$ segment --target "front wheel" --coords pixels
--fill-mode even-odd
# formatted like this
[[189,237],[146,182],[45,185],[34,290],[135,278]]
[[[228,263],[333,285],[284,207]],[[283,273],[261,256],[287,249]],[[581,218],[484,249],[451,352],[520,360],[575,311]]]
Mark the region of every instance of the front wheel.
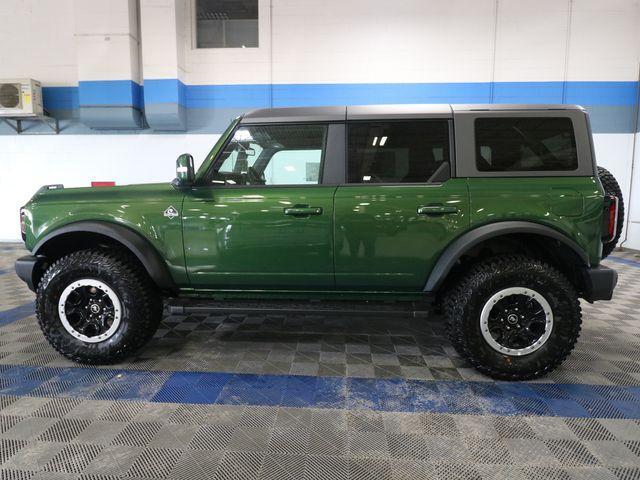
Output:
[[581,320],[581,311],[576,291],[561,272],[539,260],[519,255],[495,257],[476,264],[445,297],[443,307],[451,340],[458,352],[478,370],[493,378],[509,380],[521,380],[534,378],[546,374],[561,364],[574,347],[580,332]]
[[162,299],[146,274],[134,259],[118,251],[85,250],[70,254],[53,263],[44,274],[37,288],[36,309],[38,321],[45,336],[51,345],[67,358],[80,363],[97,364],[113,363],[122,359],[140,347],[153,336],[161,319],[162,309]]

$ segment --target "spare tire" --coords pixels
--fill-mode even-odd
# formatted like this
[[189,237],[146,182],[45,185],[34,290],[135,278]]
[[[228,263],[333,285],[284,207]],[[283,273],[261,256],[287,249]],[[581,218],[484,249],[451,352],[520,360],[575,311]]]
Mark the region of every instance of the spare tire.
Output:
[[606,194],[616,196],[618,199],[618,209],[617,228],[615,236],[611,242],[603,243],[602,254],[602,258],[607,257],[615,248],[618,242],[622,232],[624,221],[624,203],[621,189],[615,177],[606,169],[598,165],[598,173],[601,183]]

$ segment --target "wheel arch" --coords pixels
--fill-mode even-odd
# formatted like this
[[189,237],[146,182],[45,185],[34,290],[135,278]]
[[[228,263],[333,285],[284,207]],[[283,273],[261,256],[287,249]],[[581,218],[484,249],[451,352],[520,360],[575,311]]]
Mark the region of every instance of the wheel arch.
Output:
[[527,239],[533,240],[528,247],[532,249],[541,245],[554,244],[562,250],[563,255],[557,255],[552,250],[542,254],[549,258],[563,270],[581,291],[584,280],[581,272],[575,272],[572,267],[579,264],[587,268],[590,264],[588,256],[579,246],[576,242],[562,233],[548,226],[529,221],[504,221],[504,222],[485,224],[465,233],[452,242],[439,257],[425,284],[424,291],[429,293],[436,292],[441,289],[463,257],[473,251],[498,241],[504,241],[526,243]]
[[[64,225],[51,232],[37,242],[32,251],[34,256],[48,259],[59,257],[65,254],[85,248],[90,248],[104,243],[125,248],[138,260],[154,283],[163,291],[173,291],[177,288],[166,264],[154,246],[140,234],[127,227],[109,222],[97,221],[80,221]],[[37,285],[38,279],[34,278],[34,285]],[[39,273],[34,272],[34,276]]]

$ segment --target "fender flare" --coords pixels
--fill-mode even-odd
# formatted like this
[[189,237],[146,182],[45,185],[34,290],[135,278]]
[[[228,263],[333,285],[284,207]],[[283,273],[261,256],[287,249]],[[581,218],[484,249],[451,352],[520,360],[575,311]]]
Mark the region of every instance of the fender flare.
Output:
[[122,244],[131,251],[142,264],[151,278],[160,289],[173,291],[178,290],[176,286],[166,264],[155,248],[143,236],[127,227],[113,223],[101,221],[80,221],[65,225],[49,233],[36,244],[32,251],[34,256],[38,256],[43,247],[50,241],[60,236],[72,233],[79,233],[86,232],[99,234],[110,238]]
[[589,258],[576,242],[560,232],[550,227],[533,222],[521,221],[506,221],[497,223],[486,224],[464,234],[451,243],[440,256],[429,276],[423,292],[435,292],[442,284],[460,257],[480,243],[492,238],[510,234],[523,233],[535,234],[559,241],[574,251],[587,268],[590,264]]

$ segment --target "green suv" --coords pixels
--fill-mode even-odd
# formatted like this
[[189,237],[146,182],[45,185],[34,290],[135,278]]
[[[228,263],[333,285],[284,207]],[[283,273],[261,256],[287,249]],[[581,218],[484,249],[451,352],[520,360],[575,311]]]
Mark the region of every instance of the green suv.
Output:
[[582,108],[563,105],[387,105],[373,106],[256,109],[232,122],[196,172],[190,154],[177,159],[177,178],[171,183],[95,188],[64,188],[60,185],[42,187],[21,210],[22,234],[31,255],[18,259],[15,271],[37,294],[37,319],[47,339],[62,354],[79,363],[115,363],[151,339],[162,317],[164,298],[184,309],[194,302],[240,299],[362,302],[374,311],[380,303],[423,304],[442,311],[454,347],[478,370],[497,379],[527,379],[547,373],[567,358],[579,335],[581,322],[580,298],[592,301],[610,299],[617,280],[616,272],[599,264],[614,247],[622,225],[622,198],[614,178],[604,170],[601,181],[595,162],[588,115]]

